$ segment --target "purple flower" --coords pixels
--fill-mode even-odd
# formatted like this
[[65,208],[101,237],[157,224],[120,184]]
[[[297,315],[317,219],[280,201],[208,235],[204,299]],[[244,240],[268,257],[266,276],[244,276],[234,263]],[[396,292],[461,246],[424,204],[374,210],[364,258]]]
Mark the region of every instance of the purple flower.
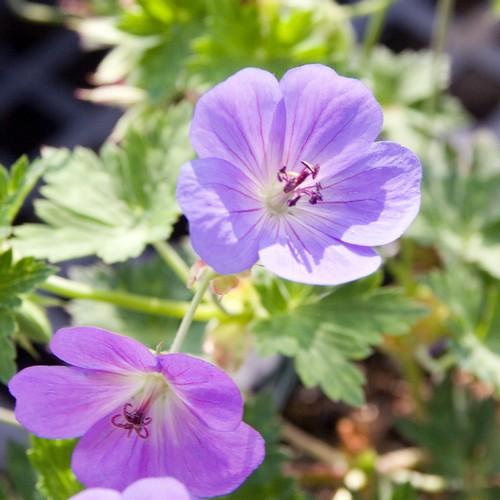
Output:
[[389,142],[374,142],[382,128],[382,111],[370,91],[359,81],[339,76],[330,68],[320,65],[307,65],[288,71],[279,83],[269,72],[251,68],[240,71],[205,94],[198,102],[191,127],[191,140],[199,158],[183,166],[177,192],[179,202],[189,221],[192,245],[203,260],[221,274],[237,273],[250,267],[260,260],[264,266],[284,278],[309,283],[330,285],[350,281],[369,274],[379,267],[381,259],[371,247],[388,243],[399,237],[417,215],[420,201],[421,166],[416,156],[400,145]]
[[47,438],[70,438],[82,436],[72,456],[72,469],[79,480],[88,487],[104,487],[122,490],[134,481],[144,478],[170,476],[182,482],[192,494],[201,497],[223,495],[237,488],[262,461],[264,454],[264,444],[260,435],[242,421],[243,403],[239,389],[226,374],[209,363],[184,354],[154,355],[144,346],[135,340],[92,327],[77,327],[58,330],[50,344],[53,353],[72,367],[37,366],[22,370],[10,381],[9,390],[16,398],[16,416],[19,422],[36,435]]
[[70,500],[190,500],[192,499],[183,484],[172,478],[165,477],[161,478],[149,478],[140,480],[134,483],[121,493],[113,489],[97,488],[88,489],[70,498]]

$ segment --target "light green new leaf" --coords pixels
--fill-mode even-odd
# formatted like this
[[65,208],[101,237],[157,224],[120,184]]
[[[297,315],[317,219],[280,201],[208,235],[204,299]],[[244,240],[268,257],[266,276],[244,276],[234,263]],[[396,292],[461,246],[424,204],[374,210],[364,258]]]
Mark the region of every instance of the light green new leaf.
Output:
[[120,147],[107,143],[98,156],[89,150],[81,148],[66,153],[66,161],[58,169],[52,170],[45,176],[46,184],[41,191],[45,198],[35,201],[35,211],[44,224],[26,224],[16,228],[14,245],[21,253],[49,259],[54,262],[95,254],[108,263],[122,261],[140,254],[148,243],[164,240],[168,237],[179,215],[179,210],[175,197],[175,187],[179,167],[193,155],[188,142],[187,128],[191,113],[191,105],[183,104],[169,110],[166,116],[158,115],[154,117],[154,127],[140,131],[130,130]]
[[324,289],[295,284],[289,285],[279,281],[260,287],[262,304],[268,309],[269,317],[255,322],[253,326],[258,347],[263,354],[281,353],[294,358],[297,371],[306,386],[319,385],[330,398],[344,401],[353,405],[360,405],[363,401],[362,385],[365,378],[351,361],[361,359],[370,354],[372,348],[381,341],[383,334],[401,335],[407,332],[409,328],[424,312],[423,308],[406,298],[400,290],[385,288],[379,289],[376,276],[325,292]]
[[83,489],[83,487],[77,480],[70,468],[71,456],[76,443],[76,440],[52,440],[44,439],[32,436],[32,447],[28,452],[29,458],[38,476],[37,487],[38,491],[42,494],[45,500],[66,500]]

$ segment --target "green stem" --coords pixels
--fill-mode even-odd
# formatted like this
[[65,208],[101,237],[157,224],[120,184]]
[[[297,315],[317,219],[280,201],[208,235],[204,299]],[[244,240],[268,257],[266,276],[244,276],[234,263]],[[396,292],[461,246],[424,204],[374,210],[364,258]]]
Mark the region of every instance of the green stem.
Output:
[[349,5],[342,5],[342,10],[346,16],[350,18],[355,17],[361,17],[375,14],[382,10],[386,9],[387,5],[390,0],[362,0],[362,1]]
[[[111,290],[102,290],[96,289],[86,284],[77,282],[56,276],[51,276],[40,288],[59,296],[72,299],[82,299],[108,303],[131,310],[151,314],[179,318],[183,318],[185,314],[189,312],[191,306],[188,302],[168,300]],[[206,304],[199,307],[194,315],[192,319],[199,321],[207,321],[213,318],[221,318],[222,314],[219,310],[211,305]]]
[[205,270],[200,278],[198,287],[195,293],[187,311],[180,324],[170,349],[170,352],[174,353],[179,351],[191,325],[199,305],[205,294],[208,288],[210,281],[213,277],[213,273],[208,270]]
[[175,273],[184,284],[187,284],[189,277],[189,268],[173,247],[168,242],[160,241],[153,244],[154,247],[158,253],[165,262]]
[[480,340],[484,341],[488,335],[497,309],[498,301],[498,289],[495,284],[490,282],[486,290],[485,304],[483,310],[481,319],[479,323],[476,328],[476,335]]
[[394,0],[385,0],[376,12],[371,15],[363,41],[362,58],[364,62],[368,61],[375,45],[378,41],[380,37],[388,10],[392,4]]
[[448,35],[448,31],[451,15],[453,11],[455,0],[439,0],[438,9],[433,35],[432,45],[433,53],[433,63],[434,67],[433,76],[433,91],[430,100],[429,109],[431,116],[435,114],[437,107],[439,96],[439,64],[444,52]]

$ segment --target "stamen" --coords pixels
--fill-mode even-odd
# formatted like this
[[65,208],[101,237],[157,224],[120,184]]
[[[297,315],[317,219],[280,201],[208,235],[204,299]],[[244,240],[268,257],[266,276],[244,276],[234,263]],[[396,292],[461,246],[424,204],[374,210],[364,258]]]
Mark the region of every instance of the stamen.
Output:
[[146,426],[150,424],[153,418],[145,416],[144,405],[136,409],[135,410],[131,403],[125,403],[122,414],[116,414],[111,419],[112,424],[116,427],[124,429],[128,431],[127,438],[129,438],[134,430],[139,438],[146,439],[149,437],[149,431]]
[[312,165],[308,162],[303,160],[301,162],[304,167],[299,173],[287,171],[286,166],[281,167],[278,171],[277,176],[279,182],[284,182],[285,184],[283,191],[287,194],[291,193],[294,195],[287,200],[287,205],[291,207],[296,205],[300,199],[304,195],[309,197],[309,203],[314,205],[323,200],[321,192],[321,184],[318,182],[311,186],[303,187],[299,187],[310,177],[315,180],[320,170],[319,164]]

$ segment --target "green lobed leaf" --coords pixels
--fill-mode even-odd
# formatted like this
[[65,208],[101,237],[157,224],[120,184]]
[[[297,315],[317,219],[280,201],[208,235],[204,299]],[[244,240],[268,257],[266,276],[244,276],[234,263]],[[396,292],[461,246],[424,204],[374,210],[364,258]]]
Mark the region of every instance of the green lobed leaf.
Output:
[[426,161],[426,171],[424,177],[422,207],[419,216],[409,233],[422,244],[435,247],[444,260],[450,261],[457,258],[476,265],[496,278],[500,278],[500,267],[497,262],[500,257],[500,205],[498,201],[500,194],[500,172],[498,168],[498,159],[500,152],[500,143],[490,134],[483,131],[475,135],[470,148],[465,145],[453,148],[439,147]]
[[273,280],[269,284],[269,279],[258,287],[263,305],[270,315],[253,323],[252,329],[256,336],[257,347],[264,355],[280,353],[294,358],[297,372],[306,386],[319,385],[331,399],[344,401],[353,405],[363,404],[362,385],[365,377],[351,361],[362,359],[371,353],[372,347],[380,343],[383,334],[401,335],[407,332],[412,324],[424,313],[424,309],[406,297],[400,290],[391,288],[378,288],[378,276],[374,275],[364,280],[325,291],[325,289]]
[[24,224],[16,228],[14,246],[21,252],[55,262],[95,254],[108,263],[122,261],[140,254],[148,243],[160,241],[168,237],[180,213],[175,197],[175,187],[179,167],[193,155],[186,135],[192,107],[185,103],[172,108],[166,115],[155,115],[153,124],[141,132],[134,129],[129,130],[121,146],[108,143],[102,149],[99,156],[84,148],[78,148],[71,152],[65,151],[65,163],[58,168],[50,171],[45,177],[46,184],[41,191],[45,198],[35,201],[36,212],[43,224]]
[[471,270],[457,264],[447,270],[433,273],[428,277],[427,282],[441,301],[448,306],[450,313],[448,321],[450,332],[452,336],[451,349],[460,367],[495,389],[496,393],[500,395],[500,281],[494,280],[482,281],[481,276]]
[[31,291],[40,283],[44,281],[54,271],[52,267],[31,257],[26,257],[14,262],[11,249],[0,254],[0,381],[6,384],[16,371],[15,359],[16,351],[14,344],[14,335],[17,329],[15,315],[22,302],[21,295]]
[[0,307],[12,307],[20,305],[21,301],[18,295],[29,292],[34,289],[36,285],[46,280],[49,275],[53,273],[54,268],[31,257],[25,257],[13,263],[12,250],[8,250],[0,254]]
[[[115,291],[125,291],[153,297],[177,300],[190,300],[192,295],[160,258],[156,257],[146,261],[134,261],[123,264],[117,265],[112,268],[102,265],[70,268],[69,274],[71,278],[101,289],[111,289]],[[134,337],[154,349],[162,340],[167,347],[172,340],[179,324],[179,320],[162,316],[156,316],[127,310],[108,304],[82,300],[74,300],[67,306],[72,318],[72,325],[89,324]],[[192,353],[200,353],[204,323],[195,323],[192,328],[183,345],[183,349]]]
[[52,440],[44,439],[32,436],[31,440],[32,446],[28,453],[29,459],[37,474],[37,489],[43,496],[45,500],[66,500],[83,489],[83,487],[77,480],[70,467],[73,450],[76,444],[76,440]]
[[[497,430],[498,420],[493,399],[478,400],[469,389],[454,383],[452,377],[448,376],[444,381],[434,387],[430,400],[426,402],[425,414],[422,418],[400,421],[399,428],[405,436],[427,451],[431,461],[425,466],[429,472],[441,475],[453,481],[467,480],[467,490],[470,495],[462,498],[483,498],[475,488],[480,488],[482,494],[485,484],[496,484],[490,480],[500,473],[500,440]],[[494,494],[491,498],[497,498]]]
[[0,307],[0,382],[6,384],[16,372],[16,366],[15,361],[16,355],[16,351],[13,338],[16,328],[14,318],[10,310]]
[[118,39],[114,48],[102,62],[96,73],[96,80],[104,85],[124,78],[128,85],[137,86],[147,91],[151,101],[157,104],[165,103],[188,90],[203,90],[222,80],[243,67],[254,66],[270,70],[280,75],[289,68],[310,62],[341,65],[345,63],[354,40],[353,31],[341,8],[330,0],[304,0],[300,2],[242,2],[238,0],[144,0],[122,10],[117,25],[123,35]]
[[253,500],[257,499],[276,500],[304,500],[305,496],[300,490],[295,480],[285,475],[283,470],[287,457],[280,443],[281,431],[279,417],[274,404],[270,396],[263,394],[246,402],[244,420],[260,432],[266,443],[266,455],[263,463],[246,481],[243,485],[230,495],[218,498],[229,500]]
[[[384,47],[380,46],[375,48],[369,60],[365,61],[362,57],[355,58],[354,75],[364,80],[371,88],[384,110],[384,137],[402,144],[419,154],[424,154],[430,132],[438,136],[465,123],[466,114],[458,101],[445,93],[440,100],[438,108],[432,117],[429,116],[429,102],[435,90],[442,92],[448,87],[450,79],[450,60],[444,56],[437,61],[431,51],[413,51],[407,50],[397,54]],[[432,118],[433,127],[429,129],[429,122]]]
[[48,165],[43,158],[37,160],[30,165],[27,157],[22,156],[10,167],[10,173],[0,164],[0,241],[8,237],[11,231],[10,227],[22,205],[24,201],[48,167]]

